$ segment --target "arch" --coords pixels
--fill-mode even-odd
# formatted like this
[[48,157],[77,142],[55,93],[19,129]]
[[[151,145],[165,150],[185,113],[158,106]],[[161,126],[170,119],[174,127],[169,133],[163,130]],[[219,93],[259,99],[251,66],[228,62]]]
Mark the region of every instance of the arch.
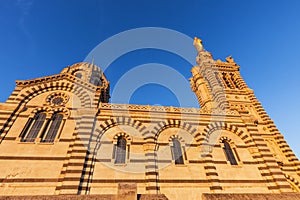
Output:
[[31,113],[29,117],[34,117],[36,113],[37,113],[41,112],[52,113],[52,108],[48,106],[42,106],[44,107],[39,107],[34,109]]
[[299,181],[292,177],[292,176],[285,174],[284,175],[286,178],[290,185],[293,190],[293,191],[298,192],[300,192],[300,185]]
[[78,66],[78,67],[68,69],[70,70],[68,73],[80,79],[84,78],[86,75],[86,73],[82,67]]
[[96,130],[98,133],[97,138],[97,142],[101,141],[98,139],[109,129],[115,126],[122,125],[126,125],[130,126],[134,128],[142,134],[140,135],[145,135],[143,134],[147,129],[140,121],[132,119],[131,117],[125,117],[124,116],[120,117],[112,118],[103,122],[99,125],[100,129],[101,130],[97,129]]
[[[106,132],[110,129],[119,125],[125,125],[130,127],[134,129],[142,135],[143,132],[146,131],[146,127],[140,122],[129,117],[122,116],[118,117],[112,118],[103,122],[98,126],[100,127],[96,129],[95,132],[93,140],[96,143],[93,149],[91,149],[91,152],[93,152],[93,155],[96,155],[101,147],[102,146],[101,141],[101,140],[105,140],[104,136]],[[112,135],[112,141],[115,146],[117,145],[118,139],[118,138],[122,137],[126,140],[127,144],[127,148],[128,148],[131,143],[133,138],[128,134],[124,132],[119,132],[119,133]],[[115,156],[115,152],[113,152],[113,159],[115,159],[114,154]],[[114,146],[113,150],[115,151],[116,149]],[[129,156],[129,155],[130,154],[126,155]],[[128,150],[129,153],[129,148]]]
[[70,115],[70,110],[68,108],[64,107],[55,107],[57,108],[53,108],[53,112],[56,113],[62,113],[63,115],[63,119],[67,119]]
[[[81,79],[85,81],[86,82],[80,82],[86,85],[89,81],[91,87],[92,85],[95,87],[102,86],[106,85],[105,86],[109,85],[109,81],[106,78],[102,70],[97,66],[92,63],[84,62],[78,62],[80,63],[76,63],[63,69],[60,74],[71,76],[71,78],[78,79],[75,81],[79,81]],[[94,79],[92,82],[91,80],[94,75],[95,77],[95,75],[99,78],[96,78],[100,80],[95,83],[97,84],[94,83]],[[78,77],[77,73],[81,73],[82,77]]]
[[26,94],[27,95],[22,94],[21,97],[17,97],[16,101],[17,100],[21,101],[18,103],[26,103],[32,99],[34,97],[40,94],[50,91],[61,90],[73,93],[73,94],[78,96],[81,102],[81,107],[82,107],[86,108],[91,107],[91,103],[92,101],[86,91],[82,89],[82,87],[74,83],[70,82],[63,82],[55,81],[57,82],[38,84],[27,89],[27,90],[23,92],[21,92]]
[[63,69],[61,72],[61,74],[66,73],[72,74],[73,75],[78,71],[83,71],[85,69],[89,69],[89,66],[93,64],[91,64],[86,62],[80,62],[76,63]]
[[44,111],[47,113],[52,114],[56,112],[60,112],[63,113],[63,118],[66,119],[70,116],[70,110],[68,108],[64,107],[57,107],[53,108],[49,106],[42,106],[44,107],[39,107],[34,109],[30,115],[29,117],[33,117],[36,113]]
[[131,136],[130,136],[127,134],[123,132],[117,134],[112,138],[114,139],[114,143],[117,143],[119,137],[122,137],[126,139],[127,143],[130,143],[132,140]]
[[[249,146],[253,146],[255,145],[253,141],[249,135],[235,126],[224,122],[213,122],[206,127],[204,128],[203,133],[199,135],[196,141],[202,141],[201,144],[201,152],[202,156],[205,156],[211,154],[213,150],[214,145],[216,145],[219,141],[217,140],[220,140],[219,136],[220,136],[222,132],[220,131],[227,131],[232,134],[239,138],[242,143]],[[249,152],[252,156],[253,158],[253,152]]]
[[154,126],[152,131],[148,131],[143,134],[143,135],[148,142],[154,142],[158,138],[160,133],[164,130],[168,128],[180,128],[186,131],[193,136],[194,136],[197,131],[193,126],[186,122],[182,122],[181,120],[171,119],[163,121],[159,122],[156,126]]
[[225,123],[226,122],[216,122],[209,124],[204,130],[204,131],[202,135],[204,138],[205,143],[209,143],[209,138],[212,133],[219,130],[226,130],[233,133],[242,139],[242,140],[245,144],[249,144],[254,145],[254,143],[250,136],[243,131],[241,130],[237,127],[233,125]]
[[176,139],[180,142],[183,142],[184,144],[185,140],[180,136],[176,135],[172,135],[169,139],[169,142],[172,142],[174,140],[172,139]]
[[[94,134],[95,140],[93,137],[93,139],[96,143],[96,144],[93,150],[91,150],[95,155],[101,146],[101,140],[103,135],[110,129],[116,126],[121,125],[127,125],[135,129],[142,134],[142,133],[146,131],[146,127],[140,122],[129,117],[125,117],[124,116],[120,117],[112,118],[101,123],[97,129],[94,131],[98,134]],[[121,132],[114,135],[113,138],[115,145],[117,142],[117,138],[121,136],[125,138],[129,145],[132,141],[132,137],[127,134],[123,132]]]

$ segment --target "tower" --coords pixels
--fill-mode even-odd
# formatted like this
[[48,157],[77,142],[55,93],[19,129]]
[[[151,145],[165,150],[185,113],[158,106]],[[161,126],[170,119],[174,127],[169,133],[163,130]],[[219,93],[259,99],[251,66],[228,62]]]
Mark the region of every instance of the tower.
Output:
[[192,77],[190,80],[191,86],[197,97],[201,108],[216,114],[221,113],[225,114],[229,112],[234,112],[237,117],[241,120],[249,134],[248,144],[253,143],[248,146],[248,150],[252,153],[254,158],[259,158],[258,162],[260,166],[261,172],[270,183],[274,182],[270,188],[275,188],[283,192],[289,192],[290,190],[285,183],[280,182],[286,178],[291,185],[294,191],[299,191],[299,161],[294,154],[262,106],[255,96],[253,91],[247,85],[241,76],[239,71],[240,67],[231,56],[227,57],[225,62],[218,60],[214,60],[210,52],[205,50],[200,39],[194,38],[194,45],[198,53],[196,58],[197,66],[192,67]]

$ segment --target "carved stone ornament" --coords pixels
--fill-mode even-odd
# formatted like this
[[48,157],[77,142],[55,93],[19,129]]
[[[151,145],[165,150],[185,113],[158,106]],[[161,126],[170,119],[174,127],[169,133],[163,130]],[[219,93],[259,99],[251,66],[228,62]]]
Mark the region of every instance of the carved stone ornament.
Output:
[[226,61],[229,63],[235,63],[234,60],[235,59],[231,56],[227,56],[229,57],[226,57]]
[[51,105],[52,106],[63,106],[68,102],[69,98],[70,97],[66,94],[62,92],[54,92],[47,96],[46,100],[47,104]]

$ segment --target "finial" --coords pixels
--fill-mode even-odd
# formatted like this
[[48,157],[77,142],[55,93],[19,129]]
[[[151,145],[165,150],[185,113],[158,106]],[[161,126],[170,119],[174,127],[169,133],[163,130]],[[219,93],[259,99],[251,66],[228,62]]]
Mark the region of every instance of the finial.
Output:
[[193,43],[198,52],[203,51],[204,51],[203,45],[202,44],[202,40],[196,37],[194,37],[194,43]]
[[229,63],[235,63],[233,57],[232,56],[228,56],[227,58],[226,56],[226,61]]

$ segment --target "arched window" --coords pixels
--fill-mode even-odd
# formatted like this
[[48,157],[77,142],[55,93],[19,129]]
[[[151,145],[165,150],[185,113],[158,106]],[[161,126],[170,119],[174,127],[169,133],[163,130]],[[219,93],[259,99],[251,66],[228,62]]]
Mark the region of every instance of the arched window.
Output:
[[229,89],[234,89],[235,88],[233,84],[230,79],[230,77],[227,73],[223,72],[225,73],[222,73],[222,77],[226,87],[231,88]]
[[82,78],[82,74],[77,72],[75,76],[80,79]]
[[183,156],[182,154],[181,145],[179,141],[177,140],[179,139],[173,138],[172,140],[173,144],[172,151],[173,159],[175,160],[175,164],[184,164]]
[[55,113],[52,117],[50,122],[50,126],[46,135],[44,137],[42,134],[42,138],[41,142],[50,142],[48,143],[54,142],[54,141],[59,130],[63,119],[63,114],[57,113]]
[[230,77],[232,82],[236,88],[241,89],[239,85],[238,84],[237,79],[234,73],[230,73]]
[[125,163],[126,155],[126,139],[124,137],[120,136],[121,137],[118,137],[116,148],[116,154],[115,163],[117,164],[121,164]]
[[31,117],[28,121],[23,131],[21,141],[24,142],[34,142],[36,138],[39,134],[42,128],[46,118],[46,114],[42,112],[38,112],[33,119]]
[[100,86],[101,85],[101,81],[99,76],[92,75],[90,79],[90,83],[96,86]]
[[227,159],[230,163],[232,165],[236,165],[238,164],[232,149],[230,145],[227,141],[223,141],[224,147],[224,151]]

